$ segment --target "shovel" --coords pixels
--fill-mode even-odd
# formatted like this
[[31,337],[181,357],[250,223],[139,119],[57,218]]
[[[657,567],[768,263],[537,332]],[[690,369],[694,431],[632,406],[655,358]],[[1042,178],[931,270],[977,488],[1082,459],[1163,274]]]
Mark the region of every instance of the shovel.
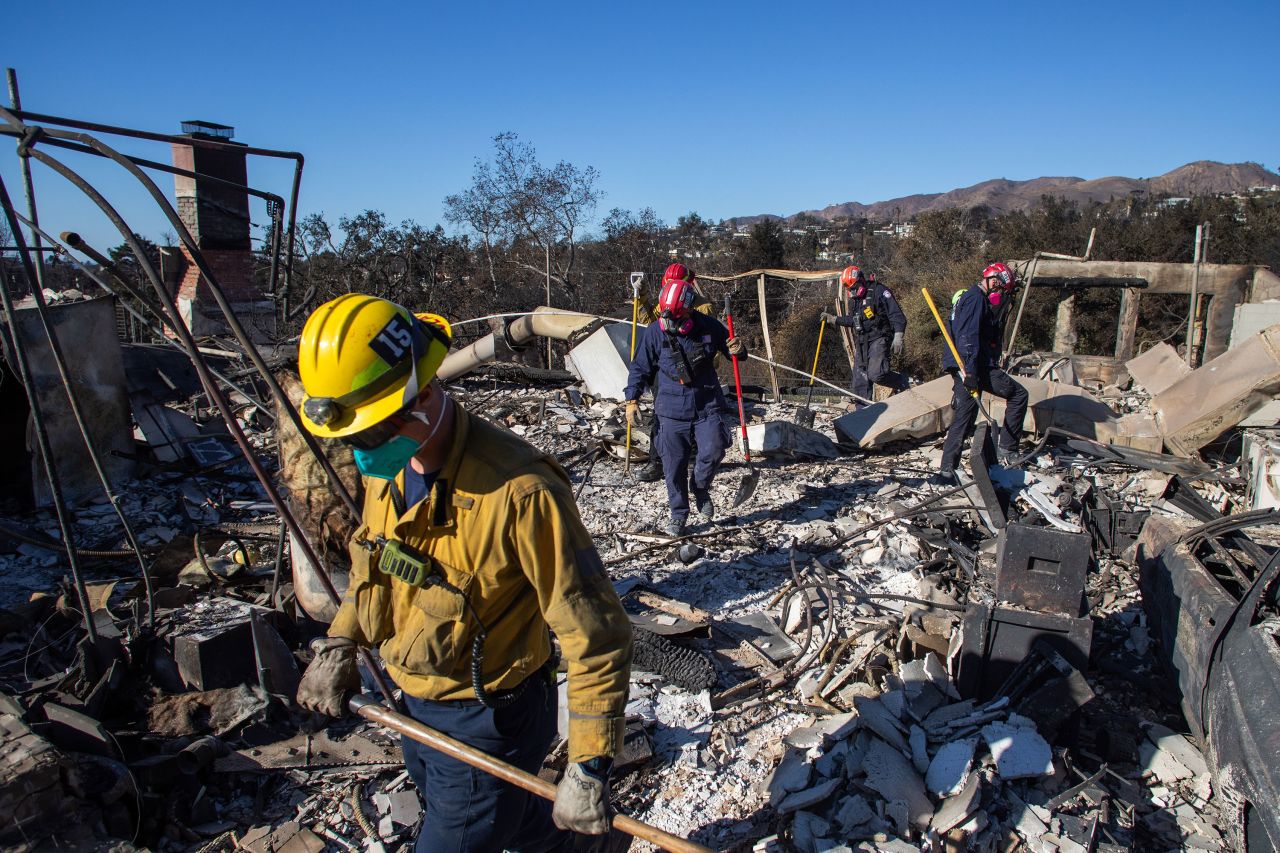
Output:
[[821,349],[823,334],[825,330],[826,320],[821,318],[819,332],[807,393],[806,401],[803,408],[797,411],[794,423],[811,430],[814,420],[814,413],[811,409],[811,403],[814,383],[816,378],[816,370]]
[[[759,472],[752,467],[751,461],[741,386],[738,357],[734,355],[732,359],[735,384],[742,436],[743,451],[747,472],[740,484],[732,506],[736,507],[740,505],[753,494],[757,486],[759,478]],[[725,295],[725,313],[728,332],[730,337],[735,337],[730,306],[730,297]]]

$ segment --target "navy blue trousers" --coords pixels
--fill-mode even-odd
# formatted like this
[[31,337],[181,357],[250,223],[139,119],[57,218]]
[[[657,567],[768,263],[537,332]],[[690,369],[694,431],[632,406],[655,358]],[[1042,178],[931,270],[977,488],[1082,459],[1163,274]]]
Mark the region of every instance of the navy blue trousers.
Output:
[[685,520],[689,513],[689,464],[696,444],[696,456],[693,467],[692,486],[696,496],[708,491],[729,443],[728,430],[720,411],[714,410],[693,421],[686,421],[662,418],[658,433],[658,442],[668,496],[671,518]]
[[[979,387],[982,391],[1002,398],[1007,401],[1003,427],[995,432],[995,438],[1000,447],[1011,450],[1016,449],[1022,430],[1022,425],[1027,408],[1029,396],[1027,391],[1003,370],[993,367],[978,369]],[[978,412],[978,400],[969,393],[959,376],[959,372],[952,370],[954,417],[946,436],[940,467],[945,470],[953,470],[957,467],[964,444],[973,433]]]
[[[551,817],[552,803],[502,781],[482,771],[407,738],[401,738],[405,764],[425,803],[424,823],[415,847],[416,853],[477,853],[484,851],[550,851],[569,847],[576,835],[556,828]],[[557,692],[542,673],[535,673],[521,696],[510,705],[494,710],[473,701],[431,702],[404,695],[408,713],[415,719],[451,737],[536,775],[556,736]]]
[[[856,342],[856,355],[851,386],[851,390],[856,394],[868,400],[873,400],[873,384],[879,384],[897,391],[902,391],[909,387],[909,383],[904,375],[890,370],[890,338],[881,336],[865,340],[859,338]],[[864,404],[859,401],[856,405],[860,408]]]

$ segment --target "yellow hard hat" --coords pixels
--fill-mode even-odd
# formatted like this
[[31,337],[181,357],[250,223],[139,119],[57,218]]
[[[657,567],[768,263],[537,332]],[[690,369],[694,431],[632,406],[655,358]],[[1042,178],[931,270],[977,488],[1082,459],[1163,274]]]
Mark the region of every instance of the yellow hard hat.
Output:
[[303,421],[308,430],[319,437],[336,438],[352,435],[379,423],[410,405],[435,375],[452,342],[451,326],[441,317],[430,314],[415,314],[388,300],[360,294],[345,294],[322,305],[309,316],[299,341],[298,366],[304,392]]

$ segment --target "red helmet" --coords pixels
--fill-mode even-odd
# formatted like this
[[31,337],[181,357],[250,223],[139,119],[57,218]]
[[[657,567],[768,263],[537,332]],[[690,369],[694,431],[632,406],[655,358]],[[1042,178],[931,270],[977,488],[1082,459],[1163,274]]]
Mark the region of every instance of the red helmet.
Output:
[[663,275],[662,284],[665,287],[668,282],[675,280],[686,282],[692,284],[696,279],[695,273],[684,265],[679,263],[673,263],[668,266]]
[[[678,278],[665,278],[659,298],[659,311],[664,314],[668,314],[675,319],[682,318],[688,314],[696,295],[693,285],[689,281]],[[671,265],[674,267],[678,266],[683,270],[683,265]]]
[[841,276],[841,282],[846,288],[850,289],[854,288],[857,284],[865,284],[866,278],[863,272],[859,267],[851,265],[845,268]]
[[995,262],[986,267],[982,273],[982,279],[994,278],[998,279],[1002,290],[1009,291],[1013,289],[1015,281],[1015,276],[1007,265],[1001,262]]

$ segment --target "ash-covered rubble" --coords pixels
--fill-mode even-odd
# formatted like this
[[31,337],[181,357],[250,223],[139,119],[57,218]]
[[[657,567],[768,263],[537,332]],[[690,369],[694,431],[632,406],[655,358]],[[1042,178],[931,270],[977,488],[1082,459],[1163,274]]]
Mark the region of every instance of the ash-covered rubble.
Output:
[[[1168,638],[1144,595],[1152,565],[1170,542],[1139,537],[1152,518],[1191,527],[1246,508],[1245,478],[1232,466],[1127,450],[1063,433],[1046,435],[1019,469],[988,465],[980,446],[960,487],[932,485],[939,444],[925,438],[867,454],[845,447],[838,458],[782,452],[756,461],[760,485],[742,506],[730,506],[745,471],[734,452],[715,482],[716,521],[695,523],[679,541],[663,536],[665,486],[636,480],[644,439],[626,470],[621,407],[573,388],[532,387],[476,377],[450,386],[462,404],[554,454],[571,474],[581,511],[637,630],[627,741],[612,786],[619,811],[718,850],[1055,850],[1230,849],[1240,844],[1241,816],[1167,666]],[[107,555],[90,562],[90,598],[101,638],[87,643],[70,583],[57,584],[67,570],[47,513],[9,514],[1,528],[7,584],[0,675],[5,695],[2,806],[17,816],[3,843],[22,850],[53,844],[170,850],[395,850],[410,848],[421,816],[418,794],[402,770],[396,738],[364,721],[323,722],[295,711],[291,690],[307,661],[306,643],[325,629],[299,606],[275,515],[244,468],[232,460],[213,470],[175,461],[128,485],[125,509],[153,556],[155,624],[149,624],[144,584],[130,576],[113,512],[98,503],[77,510],[76,544]],[[1064,541],[1079,549],[1084,536],[1084,564],[1053,568],[1054,585],[1035,585]],[[267,457],[276,439],[270,421],[246,410],[241,419]],[[795,406],[756,402],[752,422],[792,422]],[[813,428],[830,436],[842,409],[820,405]],[[1222,542],[1249,581],[1239,541]],[[1116,399],[1141,412],[1145,396],[1128,391]],[[553,779],[565,757],[554,751],[544,772]],[[1249,540],[1270,553],[1264,527]]]

